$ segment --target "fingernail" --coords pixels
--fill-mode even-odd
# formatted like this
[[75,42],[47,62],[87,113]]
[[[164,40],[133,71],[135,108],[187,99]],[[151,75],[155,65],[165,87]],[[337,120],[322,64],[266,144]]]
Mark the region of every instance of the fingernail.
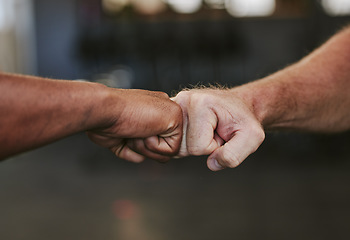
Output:
[[212,159],[211,162],[210,166],[211,170],[216,171],[218,171],[224,169],[218,162],[216,159]]
[[214,160],[214,164],[217,168],[222,169],[223,168],[218,162],[215,158]]

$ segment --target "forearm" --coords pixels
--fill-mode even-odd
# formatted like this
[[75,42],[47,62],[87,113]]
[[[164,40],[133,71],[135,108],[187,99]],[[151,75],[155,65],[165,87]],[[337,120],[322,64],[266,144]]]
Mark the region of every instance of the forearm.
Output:
[[247,84],[232,90],[243,98],[245,102],[249,105],[265,129],[293,129],[309,131],[336,132],[350,129],[350,38],[350,27],[336,35],[318,49],[297,63],[264,79]]
[[103,103],[107,93],[104,86],[92,83],[77,82],[60,80],[51,80],[35,77],[0,73],[0,159],[16,153],[35,148],[75,133],[100,126],[105,119],[102,119]]

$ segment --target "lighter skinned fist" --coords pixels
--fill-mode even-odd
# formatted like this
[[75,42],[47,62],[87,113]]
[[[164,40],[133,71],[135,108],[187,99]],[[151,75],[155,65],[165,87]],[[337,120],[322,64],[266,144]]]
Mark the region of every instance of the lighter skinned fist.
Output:
[[183,139],[179,154],[179,158],[191,155],[209,155],[207,162],[208,168],[214,171],[221,170],[225,168],[233,168],[239,165],[251,154],[256,151],[263,141],[265,137],[264,130],[251,109],[244,101],[234,94],[232,90],[220,89],[194,89],[180,92],[173,100],[181,106],[183,114]]

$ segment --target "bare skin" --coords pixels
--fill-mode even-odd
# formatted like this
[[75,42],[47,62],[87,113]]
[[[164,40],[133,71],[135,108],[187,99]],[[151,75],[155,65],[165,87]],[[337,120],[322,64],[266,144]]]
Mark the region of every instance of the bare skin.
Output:
[[[173,100],[181,106],[183,115],[183,139],[178,156],[199,155],[209,155],[207,165],[213,171],[236,167],[260,146],[265,137],[265,130],[284,129],[319,132],[337,132],[350,130],[350,27],[335,35],[318,49],[297,63],[263,79],[231,89],[198,89],[181,91]],[[164,94],[137,90],[112,90],[97,84],[47,80],[40,78],[0,74],[0,132],[2,137],[0,141],[0,159],[5,157],[40,146],[77,132],[89,130],[88,135],[96,143],[112,150],[117,156],[136,162],[144,161],[145,156],[159,160],[165,161],[178,152],[182,134],[181,109]]]
[[198,155],[209,155],[207,165],[213,171],[237,167],[247,156],[256,151],[265,138],[264,130],[280,130],[289,129],[301,131],[320,132],[326,132],[331,133],[335,132],[346,131],[350,129],[350,28],[346,28],[334,36],[322,46],[298,62],[268,77],[235,88],[222,90],[216,89],[197,89],[182,91],[173,99],[183,108],[184,128],[183,141],[179,156]]
[[[46,79],[37,77],[0,73],[0,159],[45,145],[78,132],[87,131],[88,136],[97,144],[110,149],[119,157],[135,162],[142,162],[147,156],[160,161],[166,161],[178,153],[182,136],[182,115],[181,108],[175,103],[169,99],[166,93],[138,90],[131,90],[113,89],[94,83],[78,82]],[[141,155],[130,149],[127,144],[132,144],[135,140],[142,142],[148,151]]]

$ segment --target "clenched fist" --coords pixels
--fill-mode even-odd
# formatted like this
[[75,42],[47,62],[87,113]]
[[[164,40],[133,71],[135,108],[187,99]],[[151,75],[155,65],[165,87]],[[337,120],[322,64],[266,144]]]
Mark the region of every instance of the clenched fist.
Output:
[[101,114],[108,116],[105,126],[89,131],[88,135],[92,141],[102,146],[110,149],[118,157],[134,162],[142,162],[146,157],[161,161],[167,161],[173,156],[178,154],[182,138],[182,112],[180,106],[169,99],[168,95],[164,93],[141,90],[115,90],[111,89],[104,106],[105,110]]
[[180,105],[183,111],[184,131],[182,145],[179,154],[180,157],[191,155],[209,155],[207,163],[208,167],[213,171],[217,171],[227,167],[232,168],[238,166],[241,162],[258,148],[263,141],[265,136],[262,126],[250,108],[246,105],[244,101],[235,95],[232,90],[212,89],[195,89],[180,92],[173,100]]

